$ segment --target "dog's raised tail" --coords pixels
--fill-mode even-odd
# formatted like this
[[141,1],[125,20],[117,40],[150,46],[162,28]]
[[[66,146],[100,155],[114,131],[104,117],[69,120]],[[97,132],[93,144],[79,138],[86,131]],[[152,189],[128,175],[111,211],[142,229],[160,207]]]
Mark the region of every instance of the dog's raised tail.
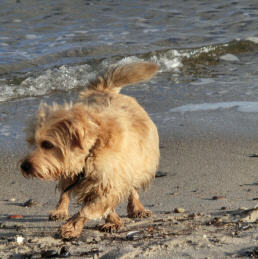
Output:
[[91,89],[103,91],[107,90],[114,92],[119,93],[121,88],[125,86],[140,82],[149,80],[154,74],[158,71],[159,67],[157,64],[148,62],[136,62],[134,63],[126,64],[115,66],[110,67],[106,72],[101,75],[99,75],[96,79],[92,81],[87,85],[87,89]]

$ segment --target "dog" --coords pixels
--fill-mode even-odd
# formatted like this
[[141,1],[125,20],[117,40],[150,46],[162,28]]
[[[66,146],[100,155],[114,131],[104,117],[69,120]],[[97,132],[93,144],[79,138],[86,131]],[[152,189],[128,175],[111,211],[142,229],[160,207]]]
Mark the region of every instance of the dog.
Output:
[[85,89],[80,93],[78,100],[73,104],[66,103],[62,105],[56,104],[48,105],[44,103],[40,105],[36,116],[27,131],[27,142],[35,147],[32,152],[20,162],[20,168],[23,175],[27,178],[34,177],[46,180],[57,180],[59,189],[61,193],[59,201],[55,209],[49,215],[49,220],[62,220],[68,218],[68,206],[71,195],[75,196],[82,205],[79,211],[64,223],[60,228],[60,233],[63,239],[78,238],[80,235],[87,220],[105,218],[105,224],[100,226],[101,230],[111,232],[116,230],[124,224],[115,211],[116,206],[124,200],[128,199],[127,211],[130,218],[139,218],[151,216],[152,212],[148,210],[140,203],[138,192],[141,188],[146,189],[151,183],[157,169],[160,155],[159,148],[159,138],[157,128],[146,112],[134,98],[120,93],[121,88],[128,85],[148,80],[157,72],[159,67],[155,63],[141,62],[127,64],[112,66],[104,73],[102,73],[93,80],[89,82]]

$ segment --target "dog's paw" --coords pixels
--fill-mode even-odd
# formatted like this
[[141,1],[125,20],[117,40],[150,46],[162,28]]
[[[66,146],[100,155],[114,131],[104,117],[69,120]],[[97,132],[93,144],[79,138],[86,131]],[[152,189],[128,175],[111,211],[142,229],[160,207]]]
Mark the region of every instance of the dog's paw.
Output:
[[86,221],[86,218],[78,216],[78,214],[75,214],[74,216],[70,218],[67,222],[60,227],[60,233],[63,239],[71,239],[79,237],[83,229],[84,225]]
[[152,212],[149,210],[134,210],[134,211],[129,213],[128,216],[130,218],[146,218],[152,216]]
[[67,211],[59,210],[54,210],[50,212],[49,219],[51,221],[55,221],[67,219],[68,217],[69,216]]
[[68,220],[68,222],[61,226],[60,229],[60,233],[62,238],[67,239],[71,239],[79,237],[81,233],[81,229],[80,231],[76,230],[75,226],[70,222]]
[[103,232],[106,232],[111,233],[115,232],[120,228],[122,224],[120,225],[113,223],[106,223],[104,224],[99,226],[99,230]]

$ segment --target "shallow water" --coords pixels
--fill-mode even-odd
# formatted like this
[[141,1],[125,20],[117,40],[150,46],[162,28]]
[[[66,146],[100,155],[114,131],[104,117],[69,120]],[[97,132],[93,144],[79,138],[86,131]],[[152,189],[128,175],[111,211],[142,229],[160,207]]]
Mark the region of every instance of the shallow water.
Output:
[[[6,119],[11,113],[5,107],[8,102],[18,109],[25,105],[32,105],[33,110],[43,98],[50,100],[73,99],[77,93],[97,72],[106,68],[111,64],[130,62],[139,60],[157,62],[160,66],[160,73],[149,82],[126,88],[124,92],[134,96],[146,107],[151,114],[160,114],[173,117],[171,110],[180,106],[192,104],[205,104],[235,102],[257,102],[258,90],[258,2],[252,0],[246,1],[235,0],[201,1],[193,0],[177,1],[173,0],[161,1],[119,1],[115,0],[101,1],[78,0],[72,1],[43,1],[19,0],[15,1],[5,0],[1,2],[0,15],[0,109],[1,137],[9,134]],[[28,97],[35,97],[32,102]]]

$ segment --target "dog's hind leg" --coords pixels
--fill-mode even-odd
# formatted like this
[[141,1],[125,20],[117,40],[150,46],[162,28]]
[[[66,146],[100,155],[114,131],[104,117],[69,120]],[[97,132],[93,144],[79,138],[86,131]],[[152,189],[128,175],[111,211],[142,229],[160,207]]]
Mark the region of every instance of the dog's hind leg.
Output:
[[136,190],[134,188],[133,190],[130,194],[128,199],[128,203],[127,208],[128,217],[133,218],[143,218],[148,217],[152,215],[152,213],[151,211],[144,208],[144,207],[139,200],[139,196]]
[[69,192],[62,192],[60,196],[59,202],[58,203],[55,209],[50,212],[49,219],[50,220],[54,221],[61,220],[68,218],[69,214],[68,212],[69,200],[70,202]]
[[111,233],[117,231],[122,225],[123,227],[123,223],[122,221],[118,215],[115,211],[114,209],[111,211],[110,211],[105,220],[105,224],[99,226],[100,231],[109,232]]

